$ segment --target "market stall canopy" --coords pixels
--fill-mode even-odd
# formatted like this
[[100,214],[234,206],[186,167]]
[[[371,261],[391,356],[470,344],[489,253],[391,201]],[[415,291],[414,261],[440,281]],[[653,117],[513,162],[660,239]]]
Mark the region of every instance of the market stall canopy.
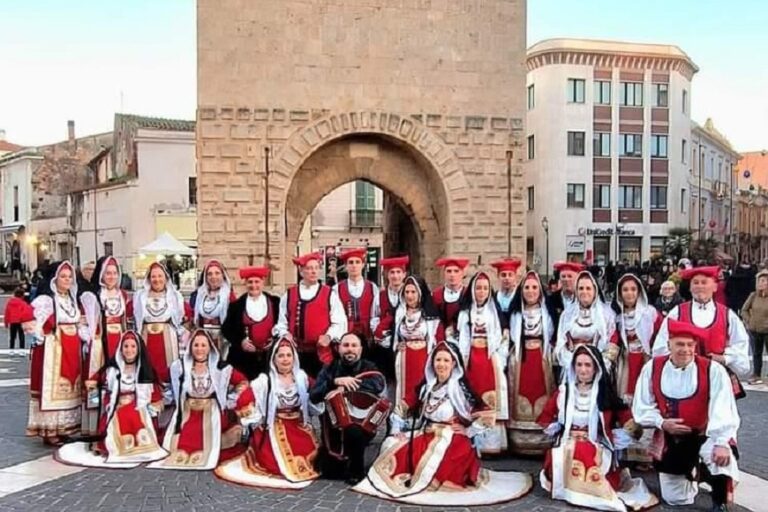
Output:
[[164,232],[155,240],[139,249],[139,253],[144,253],[168,255],[174,255],[191,256],[195,254],[194,250],[178,240],[168,232]]

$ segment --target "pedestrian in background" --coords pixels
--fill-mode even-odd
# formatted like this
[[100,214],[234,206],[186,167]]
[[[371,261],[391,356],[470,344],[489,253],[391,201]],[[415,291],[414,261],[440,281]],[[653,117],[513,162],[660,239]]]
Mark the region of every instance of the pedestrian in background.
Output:
[[675,282],[671,280],[667,280],[660,286],[660,294],[657,300],[655,301],[654,306],[662,316],[666,317],[671,310],[683,302],[682,298],[679,294]]
[[[22,328],[22,323],[31,320],[33,316],[33,311],[31,306],[24,299],[25,290],[22,286],[15,288],[13,296],[7,302],[4,314],[4,322],[6,327],[10,332],[10,355],[23,355],[25,347],[25,335]],[[15,342],[17,336],[19,340],[19,351],[15,351]]]
[[752,344],[753,362],[753,376],[748,380],[752,384],[757,384],[762,383],[763,350],[768,341],[768,270],[761,270],[756,277],[756,291],[751,293],[744,304],[741,313],[743,320],[749,331]]

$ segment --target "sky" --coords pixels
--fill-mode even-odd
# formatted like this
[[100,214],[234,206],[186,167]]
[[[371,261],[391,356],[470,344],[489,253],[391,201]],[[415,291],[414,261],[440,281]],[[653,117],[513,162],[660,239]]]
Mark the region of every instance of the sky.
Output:
[[[25,145],[41,145],[66,139],[68,119],[75,119],[77,136],[111,131],[115,112],[194,120],[196,104],[196,16],[194,0],[25,0],[0,0],[0,125],[9,141]],[[702,124],[710,117],[738,151],[768,149],[768,28],[768,1],[762,0],[551,0],[528,0],[528,45],[547,38],[572,37],[679,45],[701,69],[694,78],[691,97],[693,119]]]

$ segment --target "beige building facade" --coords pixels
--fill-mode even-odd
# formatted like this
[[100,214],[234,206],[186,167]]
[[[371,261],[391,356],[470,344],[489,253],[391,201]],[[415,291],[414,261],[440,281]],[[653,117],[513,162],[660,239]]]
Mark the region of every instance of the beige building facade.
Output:
[[522,255],[525,239],[522,185],[521,137],[523,132],[526,28],[525,0],[491,0],[481,3],[415,2],[380,5],[343,1],[286,2],[279,0],[245,3],[236,0],[198,1],[198,102],[197,125],[199,248],[201,258],[219,257],[230,267],[267,261],[273,268],[272,284],[279,288],[294,281],[295,272],[290,262],[306,219],[325,195],[344,184],[361,179],[381,187],[407,219],[397,232],[385,237],[383,254],[410,253],[415,269],[434,283],[439,278],[432,261],[449,253],[484,263],[508,253]]

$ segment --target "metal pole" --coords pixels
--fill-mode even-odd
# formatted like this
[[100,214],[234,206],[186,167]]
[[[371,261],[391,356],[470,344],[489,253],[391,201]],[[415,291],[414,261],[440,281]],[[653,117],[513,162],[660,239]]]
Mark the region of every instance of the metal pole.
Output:
[[698,238],[700,242],[702,240],[703,226],[702,222],[703,220],[703,208],[702,187],[702,183],[703,167],[704,159],[702,150],[702,146],[699,139],[698,147],[699,149],[699,165],[698,188]]
[[549,231],[548,226],[545,230],[546,240],[546,272],[547,280],[548,280],[550,275],[549,274],[550,269],[549,264],[550,260],[549,259]]
[[729,194],[729,221],[728,246],[729,254],[732,256],[734,255],[729,252],[732,252],[733,240],[733,217],[734,213],[733,196],[733,164],[731,161],[730,165]]
[[264,213],[265,245],[265,262],[268,267],[270,264],[270,248],[269,225],[269,162],[270,150],[269,146],[264,148],[265,160],[264,203]]
[[512,236],[512,213],[511,209],[512,205],[512,190],[511,165],[513,153],[510,149],[506,151],[507,169],[507,209],[508,225],[507,256],[512,257],[512,244],[511,240]]
[[97,210],[97,192],[94,187],[93,191],[93,199],[94,221],[94,261],[98,261],[98,226],[97,221],[98,217]]

